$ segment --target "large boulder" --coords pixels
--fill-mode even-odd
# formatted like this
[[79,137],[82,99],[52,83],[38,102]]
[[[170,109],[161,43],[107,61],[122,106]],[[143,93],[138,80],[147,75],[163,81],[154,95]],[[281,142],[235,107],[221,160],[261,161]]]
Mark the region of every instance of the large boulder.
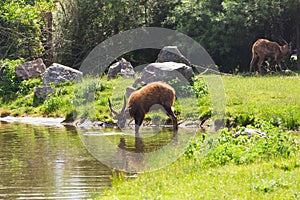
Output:
[[44,74],[44,84],[46,85],[50,83],[58,84],[61,83],[75,80],[77,82],[81,80],[83,75],[83,73],[82,72],[77,70],[60,64],[54,63],[48,68],[47,68]]
[[18,79],[19,80],[26,80],[28,79],[40,77],[45,71],[46,69],[46,67],[41,58],[39,58],[37,59],[32,61],[26,62],[19,66],[17,66],[15,72]]
[[176,46],[165,46],[167,47],[163,47],[158,55],[156,62],[161,62],[159,63],[166,62],[170,62],[183,63],[187,65],[187,66],[191,66],[191,64],[189,60],[182,54]]
[[108,80],[114,78],[119,74],[123,77],[128,78],[134,78],[135,74],[133,67],[130,62],[129,63],[126,59],[122,58],[121,60],[113,64],[109,67],[108,74]]
[[52,87],[48,86],[37,86],[39,87],[35,87],[34,90],[34,96],[39,99],[48,99],[48,95],[53,93],[54,91],[54,89]]
[[137,87],[139,83],[140,84],[142,85],[157,81],[168,81],[173,80],[177,78],[183,81],[187,81],[192,84],[192,79],[195,75],[191,67],[187,66],[188,65],[181,63],[169,62],[165,62],[163,63],[152,63],[146,66],[142,72],[141,77],[141,78],[136,80],[136,81],[133,85],[133,87]]

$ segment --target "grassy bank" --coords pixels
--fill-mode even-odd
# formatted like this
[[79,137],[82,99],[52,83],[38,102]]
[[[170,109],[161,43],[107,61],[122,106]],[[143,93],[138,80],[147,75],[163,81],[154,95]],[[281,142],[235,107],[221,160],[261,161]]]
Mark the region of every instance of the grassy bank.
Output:
[[103,196],[98,199],[192,199],[269,199],[300,199],[300,175],[299,160],[300,156],[287,159],[277,159],[267,162],[266,161],[247,165],[236,165],[232,164],[210,168],[198,162],[184,157],[162,170],[152,173],[147,173],[140,175],[136,180],[126,180],[126,182],[117,184],[110,190],[105,192]]
[[[166,168],[153,172],[141,174],[135,180],[126,180],[123,174],[113,177],[114,187],[103,194],[99,199],[300,199],[300,153],[299,149],[300,139],[299,134],[300,114],[300,76],[274,76],[256,77],[228,76],[222,77],[226,94],[226,124],[231,130],[224,129],[217,135],[206,134],[197,136],[189,145],[184,156]],[[245,127],[262,130],[266,134],[267,138],[256,136],[249,138],[245,131]],[[238,137],[234,137],[238,131],[242,134]]]
[[234,137],[235,131],[226,129],[219,132],[218,135],[213,134],[203,134],[197,137],[189,145],[184,155],[176,161],[167,167],[153,172],[148,172],[139,175],[137,179],[131,180],[126,180],[124,173],[118,173],[113,177],[114,187],[104,193],[100,199],[298,199],[300,196],[300,145],[300,138],[298,134],[283,132],[279,129],[269,124],[265,124],[259,128],[266,134],[266,138],[255,135],[251,137],[241,131],[240,137]]

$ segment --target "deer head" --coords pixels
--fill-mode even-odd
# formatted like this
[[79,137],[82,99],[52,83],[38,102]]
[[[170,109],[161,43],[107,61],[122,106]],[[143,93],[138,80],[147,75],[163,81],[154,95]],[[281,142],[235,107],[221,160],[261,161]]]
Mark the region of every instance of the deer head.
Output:
[[126,119],[128,118],[128,114],[129,114],[127,110],[126,109],[126,98],[124,95],[124,103],[122,109],[119,111],[114,110],[110,100],[108,97],[108,101],[111,112],[114,114],[114,119],[117,120],[117,124],[120,129],[124,128],[126,123]]

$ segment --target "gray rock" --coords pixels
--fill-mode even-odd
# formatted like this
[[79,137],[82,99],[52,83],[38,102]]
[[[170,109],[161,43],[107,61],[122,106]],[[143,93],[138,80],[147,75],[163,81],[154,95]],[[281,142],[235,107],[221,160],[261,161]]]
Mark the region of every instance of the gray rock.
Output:
[[37,59],[32,61],[26,62],[21,65],[17,67],[16,68],[15,72],[18,79],[19,80],[28,80],[28,79],[40,77],[45,71],[46,69],[46,67],[41,58],[39,58]]
[[128,78],[134,78],[135,74],[133,67],[130,62],[126,61],[123,57],[121,60],[113,64],[109,67],[108,74],[108,80],[114,78],[119,74],[123,77]]
[[165,62],[163,63],[152,63],[146,66],[142,72],[141,78],[136,80],[136,81],[133,85],[133,87],[137,87],[139,84],[144,85],[152,82],[159,81],[168,81],[177,78],[183,81],[187,81],[192,84],[192,79],[195,75],[191,67],[188,66],[182,63],[169,62]]
[[248,128],[243,129],[245,130],[239,131],[235,134],[235,137],[238,137],[242,135],[248,135],[248,137],[252,137],[253,135],[257,135],[261,137],[266,138],[268,137],[266,133],[259,131],[261,130],[256,129]]
[[3,73],[6,67],[6,65],[4,65],[0,67],[0,82],[3,81],[3,77],[4,73]]
[[183,63],[187,65],[187,66],[191,66],[191,64],[189,60],[180,52],[176,46],[165,46],[167,47],[163,47],[158,55],[156,62],[170,62]]
[[126,90],[126,96],[127,98],[137,89],[134,87],[127,87]]
[[54,89],[52,87],[48,86],[37,86],[39,87],[35,87],[34,90],[34,96],[38,98],[39,99],[48,99],[48,95],[53,93],[54,91]]
[[77,83],[78,82],[82,79],[83,74],[82,72],[77,70],[60,64],[54,63],[48,68],[47,68],[44,74],[44,84],[48,85],[46,84],[52,83],[57,84],[69,81],[73,81],[74,79]]

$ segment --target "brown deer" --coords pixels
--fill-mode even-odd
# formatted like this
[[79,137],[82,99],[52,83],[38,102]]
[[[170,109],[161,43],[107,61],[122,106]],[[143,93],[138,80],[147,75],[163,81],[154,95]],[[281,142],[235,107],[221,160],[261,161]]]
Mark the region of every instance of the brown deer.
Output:
[[165,83],[161,82],[154,82],[147,85],[139,90],[132,93],[129,98],[127,105],[125,96],[124,98],[124,104],[122,109],[118,112],[113,109],[110,99],[108,98],[109,106],[113,114],[115,114],[115,118],[119,127],[122,128],[125,126],[126,120],[131,117],[135,120],[135,133],[137,137],[139,134],[139,128],[144,120],[145,114],[149,112],[150,108],[155,105],[161,105],[164,109],[167,115],[172,119],[174,134],[176,134],[178,129],[177,119],[173,111],[173,106],[175,99],[175,90],[170,86]]
[[258,63],[258,67],[260,75],[261,73],[261,67],[266,58],[267,59],[274,60],[275,62],[278,66],[281,71],[282,71],[281,65],[281,61],[285,59],[289,56],[291,52],[291,48],[290,44],[286,44],[282,46],[275,42],[270,41],[266,39],[259,39],[253,44],[252,49],[252,58],[250,64],[250,72],[251,74],[254,64],[254,63],[259,57]]

